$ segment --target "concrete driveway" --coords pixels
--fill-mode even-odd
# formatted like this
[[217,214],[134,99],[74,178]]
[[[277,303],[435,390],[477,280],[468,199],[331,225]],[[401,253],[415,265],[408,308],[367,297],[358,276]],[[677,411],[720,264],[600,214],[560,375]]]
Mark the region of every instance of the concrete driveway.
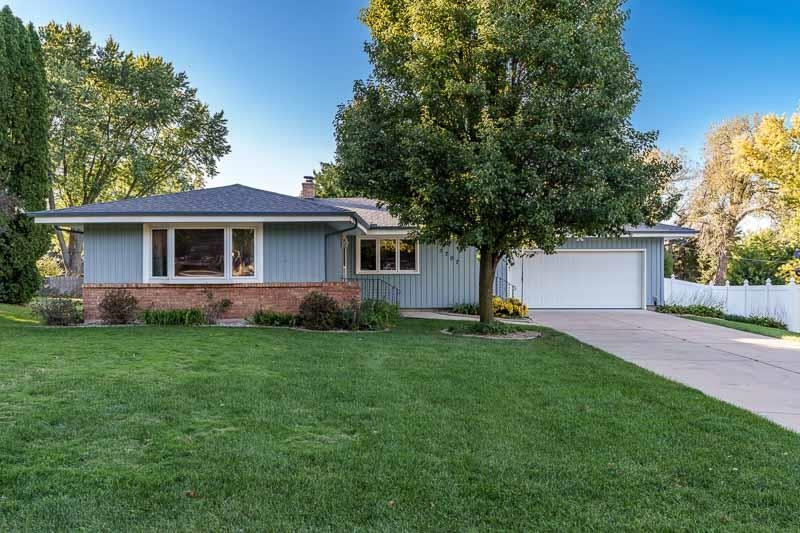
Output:
[[534,322],[566,333],[582,341],[665,377],[680,382],[714,397],[761,415],[787,428],[800,432],[800,342],[785,341],[667,315],[644,311],[532,311]]

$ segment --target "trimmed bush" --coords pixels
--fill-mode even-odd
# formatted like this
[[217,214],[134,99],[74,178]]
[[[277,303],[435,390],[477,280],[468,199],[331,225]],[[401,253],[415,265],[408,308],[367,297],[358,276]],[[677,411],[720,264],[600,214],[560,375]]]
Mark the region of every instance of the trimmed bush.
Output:
[[205,318],[202,310],[198,308],[189,308],[187,309],[173,309],[169,310],[155,309],[149,309],[144,312],[142,317],[144,322],[149,325],[158,325],[162,326],[175,325],[180,325],[187,326],[205,324]]
[[108,324],[129,324],[135,321],[137,312],[137,300],[129,291],[122,289],[115,289],[106,293],[99,305],[100,316],[103,321]]
[[494,321],[490,323],[474,322],[469,321],[453,325],[447,328],[447,331],[455,335],[504,335],[517,332],[526,331],[526,328],[517,325]]
[[65,298],[45,298],[38,302],[31,304],[31,309],[41,320],[45,325],[62,326],[69,326],[79,324],[83,322],[82,312],[78,305],[77,301]]
[[777,319],[767,316],[759,316],[755,315],[751,316],[746,316],[726,314],[722,317],[726,320],[751,324],[766,327],[786,330],[787,326],[785,323]]
[[693,304],[695,305],[679,305],[669,304],[656,307],[657,312],[668,314],[680,314],[716,318],[724,318],[724,313],[720,308],[707,305]]
[[398,306],[387,302],[383,300],[364,300],[360,302],[353,301],[349,306],[342,310],[343,322],[346,327],[353,330],[382,330],[395,326],[400,315]]
[[459,314],[472,315],[479,315],[479,305],[472,303],[463,303],[461,304],[456,304],[451,308],[451,312]]
[[[493,312],[495,317],[506,318],[528,318],[528,308],[521,300],[514,298],[504,299],[498,296],[494,296],[492,300]],[[472,315],[478,315],[480,311],[478,303],[464,303],[455,305],[451,308],[451,312],[459,314]]]
[[337,302],[332,298],[320,292],[315,291],[308,294],[302,301],[299,307],[299,320],[301,325],[309,329],[320,330],[326,330],[339,329],[345,326],[342,311]]
[[492,302],[495,317],[512,318],[528,318],[528,308],[520,299],[512,298],[504,299],[498,296],[494,296]]
[[293,314],[266,310],[259,310],[250,317],[249,321],[254,324],[263,326],[286,327],[292,327],[298,325],[299,318]]

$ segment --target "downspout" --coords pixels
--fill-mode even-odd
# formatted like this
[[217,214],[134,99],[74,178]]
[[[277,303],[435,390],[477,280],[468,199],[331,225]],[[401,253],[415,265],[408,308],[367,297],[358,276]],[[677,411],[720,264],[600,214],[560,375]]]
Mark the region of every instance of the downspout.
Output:
[[327,260],[328,256],[328,251],[327,246],[328,238],[335,235],[339,235],[357,228],[358,224],[354,216],[350,218],[353,224],[351,227],[347,227],[343,229],[334,231],[326,234],[324,239],[325,249],[324,256],[326,272],[326,279],[328,276],[327,268],[328,264]]

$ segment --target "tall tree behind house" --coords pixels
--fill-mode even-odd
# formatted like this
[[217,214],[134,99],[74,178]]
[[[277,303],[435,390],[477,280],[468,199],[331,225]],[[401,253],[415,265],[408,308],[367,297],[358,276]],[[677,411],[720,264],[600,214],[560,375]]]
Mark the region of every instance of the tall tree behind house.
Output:
[[[50,139],[52,189],[50,209],[193,189],[204,186],[206,178],[216,175],[218,160],[231,150],[226,140],[228,129],[222,112],[210,112],[207,105],[199,100],[185,73],[175,71],[172,65],[161,57],[122,51],[118,43],[111,38],[101,45],[94,44],[90,34],[77,25],[51,23],[40,30],[45,56],[51,106]],[[82,273],[82,244],[79,233],[56,232],[66,271],[74,276]]]

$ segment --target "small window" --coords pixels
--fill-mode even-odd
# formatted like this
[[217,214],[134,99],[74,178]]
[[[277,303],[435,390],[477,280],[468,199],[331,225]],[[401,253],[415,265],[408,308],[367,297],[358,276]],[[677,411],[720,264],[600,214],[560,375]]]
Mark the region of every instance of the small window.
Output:
[[399,269],[402,271],[417,271],[416,256],[416,241],[407,240],[399,241]]
[[174,229],[175,238],[174,276],[179,277],[225,277],[224,260],[225,256],[224,229]]
[[234,228],[232,231],[232,275],[236,277],[251,277],[255,276],[255,256],[254,252],[255,246],[255,230],[251,228]]
[[360,259],[359,268],[363,271],[373,271],[377,270],[376,240],[372,239],[364,239],[360,241]]
[[412,240],[384,238],[382,239],[365,238],[359,239],[358,258],[358,273],[414,273],[418,272],[417,261],[417,242]]
[[168,277],[167,269],[168,259],[168,229],[155,229],[152,232],[151,244],[152,242],[152,250],[151,254],[152,260],[152,266],[151,277]]

